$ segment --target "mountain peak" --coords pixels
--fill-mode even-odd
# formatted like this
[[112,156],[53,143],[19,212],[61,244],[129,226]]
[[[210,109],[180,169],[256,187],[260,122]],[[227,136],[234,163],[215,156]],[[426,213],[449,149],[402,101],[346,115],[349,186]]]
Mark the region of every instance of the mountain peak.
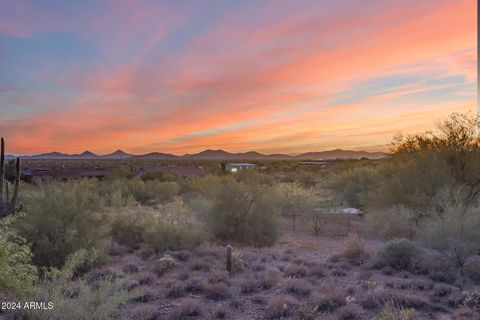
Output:
[[127,153],[120,149],[119,149],[114,152],[106,155],[101,156],[104,158],[128,158],[132,156],[134,155],[132,155]]

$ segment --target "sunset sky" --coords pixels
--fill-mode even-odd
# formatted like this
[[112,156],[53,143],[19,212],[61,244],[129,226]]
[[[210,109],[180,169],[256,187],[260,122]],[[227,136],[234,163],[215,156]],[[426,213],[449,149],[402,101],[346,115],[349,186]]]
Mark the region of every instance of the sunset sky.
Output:
[[120,149],[131,153],[166,152],[177,154],[197,152],[208,148],[239,152],[254,150],[267,153],[296,153],[340,148],[371,151],[384,150],[395,134],[425,131],[452,112],[476,111],[476,0],[424,1],[413,0],[237,1],[127,1],[1,0],[0,17],[0,134],[6,138],[8,154],[29,154],[52,151],[76,153],[88,150],[101,154]]

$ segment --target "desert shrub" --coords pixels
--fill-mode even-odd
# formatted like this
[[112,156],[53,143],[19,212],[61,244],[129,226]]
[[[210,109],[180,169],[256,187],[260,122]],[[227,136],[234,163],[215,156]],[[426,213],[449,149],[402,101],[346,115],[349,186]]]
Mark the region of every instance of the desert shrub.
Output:
[[389,303],[385,305],[383,309],[378,316],[378,320],[413,320],[417,317],[416,316],[417,313],[415,309],[408,308],[406,309],[399,307],[394,304],[390,303]]
[[134,173],[131,166],[127,166],[123,165],[122,166],[118,166],[114,168],[108,173],[107,177],[106,177],[108,181],[112,181],[126,179],[133,177]]
[[475,310],[471,308],[467,307],[464,306],[457,309],[453,312],[453,319],[460,320],[479,320],[480,318],[478,315],[478,311]]
[[347,260],[355,262],[359,262],[366,258],[368,254],[365,248],[365,244],[364,240],[355,233],[351,233],[344,239],[342,249],[342,254]]
[[146,204],[150,202],[158,202],[162,203],[166,202],[173,201],[175,195],[177,195],[180,189],[178,183],[174,182],[162,182],[154,180],[151,180],[144,182],[140,179],[136,178],[136,179],[127,180],[126,183],[129,191],[134,197],[137,201],[143,204]]
[[318,306],[318,310],[322,312],[332,312],[345,305],[346,303],[346,293],[333,282],[329,281],[320,290],[315,292],[309,299],[310,305]]
[[153,290],[147,289],[148,290],[137,291],[136,294],[131,297],[130,301],[134,303],[146,303],[154,301],[156,298],[155,292]]
[[312,172],[310,172],[303,170],[299,170],[295,175],[295,181],[301,185],[305,188],[311,188],[315,186],[318,182],[318,175]]
[[31,260],[32,256],[30,249],[25,240],[17,235],[8,228],[10,217],[1,220],[0,233],[0,294],[6,296],[21,297],[29,293],[33,290],[34,283],[37,279],[37,268],[33,265]]
[[144,232],[146,225],[146,220],[148,215],[150,214],[134,207],[119,210],[112,214],[111,221],[111,230],[110,234],[115,241],[120,244],[134,247],[143,242]]
[[359,302],[363,308],[371,310],[379,308],[384,307],[389,304],[392,303],[396,306],[404,308],[411,308],[420,309],[427,306],[427,302],[425,298],[421,295],[413,293],[404,293],[397,290],[385,289],[378,287],[372,291],[368,292],[361,298]]
[[447,187],[462,186],[466,191],[463,203],[468,206],[474,204],[478,198],[478,191],[480,187],[480,164],[478,160],[480,153],[480,133],[479,119],[471,114],[459,114],[455,113],[437,125],[437,130],[415,135],[400,136],[393,140],[390,160],[382,167],[381,174],[382,178],[377,187],[370,195],[371,205],[383,208],[401,204],[413,209],[419,219],[429,215],[427,211],[436,206],[435,198],[440,189]]
[[187,292],[184,285],[180,282],[174,282],[168,284],[166,290],[165,296],[170,299],[175,299],[180,298],[185,296]]
[[197,177],[190,180],[191,189],[193,194],[200,195],[207,199],[214,199],[219,194],[223,187],[226,181],[231,181],[233,177],[227,176],[218,176],[210,174],[202,177]]
[[205,285],[206,285],[204,280],[200,278],[192,278],[188,280],[187,281],[185,285],[185,290],[190,293],[195,294],[199,294],[204,292],[205,290]]
[[274,271],[269,271],[271,272],[266,272],[262,274],[257,278],[257,282],[260,288],[265,289],[263,290],[268,290],[274,287],[278,282],[280,277],[278,272]]
[[341,320],[360,320],[363,318],[362,315],[362,311],[360,307],[356,304],[350,303],[338,309],[337,313],[336,314],[336,319]]
[[439,283],[440,284],[436,284],[433,289],[435,298],[436,297],[445,297],[451,294],[452,290],[452,286],[447,285]]
[[201,228],[193,224],[188,221],[188,213],[181,208],[173,204],[173,206],[165,206],[160,208],[160,212],[141,207],[125,208],[119,212],[116,212],[111,215],[112,224],[111,233],[113,239],[118,243],[136,247],[141,243],[157,251],[173,250],[193,247],[199,245],[204,239]]
[[285,293],[296,296],[302,298],[309,296],[312,290],[310,284],[306,281],[302,279],[293,278],[289,278],[283,285]]
[[154,194],[154,199],[158,201],[163,203],[166,202],[170,202],[174,200],[174,196],[178,195],[180,188],[177,182],[147,182],[146,184],[146,188],[150,188]]
[[319,312],[318,307],[318,306],[311,308],[307,306],[302,306],[304,307],[301,307],[296,310],[297,318],[300,320],[315,320]]
[[273,320],[287,318],[293,316],[295,312],[295,309],[298,304],[296,300],[291,297],[284,295],[275,295],[270,298],[266,308],[265,319],[268,320]]
[[98,250],[94,248],[88,250],[83,248],[81,248],[71,254],[67,257],[66,261],[61,270],[61,274],[64,278],[73,279],[77,278],[83,275],[87,272],[98,263],[100,259],[100,255]]
[[108,275],[99,279],[94,287],[88,285],[87,281],[83,279],[74,280],[75,275],[80,274],[82,269],[91,262],[92,254],[87,250],[79,250],[68,257],[62,269],[50,269],[39,283],[39,293],[31,298],[31,301],[47,301],[53,303],[53,308],[49,310],[29,310],[25,309],[21,312],[29,319],[65,319],[65,314],[71,319],[89,319],[98,320],[111,318],[121,307],[125,306],[134,293],[134,291],[129,292],[124,287],[122,282],[116,277]]
[[185,202],[190,209],[194,212],[198,212],[202,214],[204,214],[210,210],[211,210],[212,205],[212,201],[208,199],[204,196],[200,194],[195,194],[197,195],[192,195],[188,196],[185,200]]
[[376,185],[378,177],[378,173],[377,170],[369,165],[365,165],[362,163],[355,167],[351,167],[343,171],[337,172],[331,175],[326,182],[326,186],[336,191],[341,201],[351,206],[356,207],[364,206],[368,204],[366,199],[369,191],[372,187]]
[[121,179],[109,180],[100,182],[98,191],[101,196],[106,199],[106,204],[113,207],[130,206],[132,205],[132,199],[142,204],[150,204],[171,202],[180,191],[180,187],[178,183],[174,181],[170,181],[150,180],[144,181],[140,178],[136,178],[126,179]]
[[314,191],[310,189],[305,188],[298,184],[293,183],[282,183],[277,186],[277,191],[280,197],[281,212],[287,214],[302,214],[306,213],[315,206],[316,201],[316,197]]
[[416,229],[413,211],[401,205],[399,206],[394,206],[389,208],[370,210],[367,215],[367,224],[369,229],[372,234],[379,235],[384,239],[401,238],[412,238]]
[[437,250],[447,257],[458,267],[462,267],[465,263],[468,257],[477,253],[480,249],[480,212],[478,210],[471,210],[457,206],[451,206],[444,210],[442,214],[436,214],[431,218],[422,223],[419,233],[419,237],[422,242],[429,247]]
[[106,206],[118,210],[124,207],[134,206],[135,202],[135,198],[130,194],[124,194],[119,190],[115,190],[110,193],[104,194],[103,198]]
[[386,242],[382,248],[378,253],[378,259],[380,264],[392,267],[398,270],[404,270],[413,267],[415,263],[419,260],[420,253],[419,249],[415,243],[407,239],[400,238],[398,239],[393,239]]
[[158,319],[161,315],[161,311],[157,306],[147,305],[141,305],[134,309],[133,313],[130,318],[130,319],[135,320],[153,320]]
[[213,205],[206,214],[207,227],[211,232],[213,236],[219,239],[224,240],[236,241],[242,243],[261,246],[273,244],[279,235],[278,216],[278,203],[276,195],[271,188],[253,185],[249,185],[229,179],[224,181],[223,187],[213,200]]
[[182,320],[190,318],[194,318],[198,317],[201,313],[201,308],[202,310],[200,303],[196,300],[189,298],[185,298],[187,299],[182,300],[178,305],[167,318],[167,319],[172,320]]
[[306,267],[297,265],[292,265],[288,267],[287,267],[285,271],[283,272],[289,277],[302,278],[307,276],[309,272],[308,271]]
[[467,306],[475,310],[480,311],[480,292],[476,290],[470,290],[472,291],[467,291],[463,292],[464,299],[463,301],[463,305]]
[[162,276],[164,273],[173,268],[177,265],[175,259],[171,256],[167,254],[166,254],[156,261],[156,262],[154,266],[154,271],[158,276]]
[[[377,226],[384,237],[412,237],[415,233],[416,225],[426,226],[430,229],[439,224],[439,219],[448,225],[448,220],[443,217],[448,214],[453,194],[459,196],[453,202],[464,209],[476,206],[480,193],[480,163],[477,159],[480,155],[480,133],[479,119],[471,114],[454,114],[437,125],[437,130],[420,134],[398,137],[394,139],[389,157],[375,165],[361,165],[334,170],[328,185],[339,193],[343,200],[353,206],[364,205],[372,211],[369,221],[373,227]],[[433,232],[441,237],[442,232]],[[457,223],[465,219],[457,219]],[[457,189],[463,189],[460,194]],[[404,206],[401,211],[399,206]]]
[[259,286],[255,278],[251,277],[248,277],[244,279],[240,285],[240,292],[243,294],[251,294],[256,292],[259,290]]
[[122,271],[125,273],[131,274],[139,272],[139,268],[137,264],[133,263],[128,263],[122,267]]
[[224,300],[230,298],[231,296],[229,289],[225,284],[221,283],[207,283],[204,288],[205,297],[210,300],[217,301]]
[[236,173],[234,177],[239,182],[243,182],[247,184],[270,186],[273,185],[273,178],[269,175],[262,173],[261,173],[256,170],[240,170],[240,172]]
[[480,285],[480,256],[476,255],[478,256],[473,256],[468,259],[467,260],[464,265],[463,268],[464,273],[472,280],[476,283]]
[[198,229],[193,228],[199,228],[185,223],[167,223],[160,219],[154,219],[145,228],[143,237],[146,245],[157,251],[173,250],[180,249],[191,248],[197,246],[203,242],[203,236]]
[[19,230],[19,234],[31,244],[34,262],[39,265],[50,266],[62,266],[67,256],[81,248],[95,248],[102,249],[106,238],[108,224],[105,215],[101,213],[102,209],[102,202],[96,190],[96,182],[89,180],[80,180],[61,183],[53,181],[41,183],[30,188],[22,196],[24,205],[25,215],[15,223],[15,227]]

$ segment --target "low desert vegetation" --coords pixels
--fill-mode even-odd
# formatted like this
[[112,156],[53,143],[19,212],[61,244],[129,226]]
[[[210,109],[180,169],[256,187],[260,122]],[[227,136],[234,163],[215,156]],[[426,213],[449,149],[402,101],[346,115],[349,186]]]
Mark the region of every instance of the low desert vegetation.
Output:
[[222,240],[233,241],[246,244],[258,245],[260,246],[273,244],[279,235],[278,216],[278,205],[276,202],[276,194],[267,187],[263,186],[249,185],[242,182],[237,182],[232,180],[225,182],[222,189],[212,202],[212,205],[206,213],[206,222],[207,226],[211,231],[214,237]]
[[[480,288],[480,213],[478,203],[480,192],[480,136],[477,119],[470,115],[455,114],[439,124],[437,131],[395,138],[387,158],[379,160],[338,160],[329,168],[321,169],[291,161],[258,161],[256,168],[232,174],[222,171],[222,164],[214,161],[198,164],[205,168],[205,174],[185,178],[158,170],[146,170],[148,163],[132,161],[114,163],[110,174],[102,180],[84,179],[66,181],[46,180],[29,183],[17,182],[16,162],[8,164],[9,180],[1,183],[18,192],[18,200],[2,194],[2,215],[0,227],[0,295],[4,300],[45,301],[55,304],[52,310],[22,310],[6,313],[7,319],[63,319],[66,313],[73,319],[377,319],[478,319]],[[361,208],[362,217],[337,211],[341,207]],[[231,269],[227,270],[226,245],[232,245]]]

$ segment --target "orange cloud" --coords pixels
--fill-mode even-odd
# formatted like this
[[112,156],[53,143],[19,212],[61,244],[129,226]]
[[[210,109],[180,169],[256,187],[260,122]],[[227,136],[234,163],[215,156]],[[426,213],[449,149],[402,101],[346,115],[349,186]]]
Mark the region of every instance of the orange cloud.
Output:
[[[87,149],[97,152],[109,152],[119,147],[132,152],[192,152],[207,148],[224,148],[232,151],[297,152],[343,147],[350,148],[377,149],[387,145],[393,135],[403,131],[421,131],[433,127],[433,120],[455,111],[475,109],[476,50],[476,3],[468,0],[450,1],[375,2],[368,5],[326,6],[326,10],[308,10],[292,2],[273,7],[267,3],[258,4],[257,13],[249,7],[227,11],[200,32],[178,32],[187,24],[195,6],[178,15],[168,15],[168,8],[150,3],[136,6],[126,0],[109,16],[96,13],[78,20],[67,28],[65,22],[47,23],[44,17],[38,20],[46,30],[81,30],[85,37],[97,43],[103,59],[86,63],[85,68],[77,67],[65,71],[55,85],[80,91],[70,101],[64,101],[42,93],[46,100],[65,107],[44,108],[12,119],[0,119],[0,126],[17,153],[31,153],[55,150],[77,152]],[[178,44],[175,31],[189,39]],[[439,102],[436,96],[442,90],[449,93]],[[28,27],[14,34],[28,34]],[[157,23],[156,16],[166,19]],[[405,84],[403,78],[413,79]],[[111,31],[111,25],[120,27]],[[83,28],[86,20],[90,27]]]

